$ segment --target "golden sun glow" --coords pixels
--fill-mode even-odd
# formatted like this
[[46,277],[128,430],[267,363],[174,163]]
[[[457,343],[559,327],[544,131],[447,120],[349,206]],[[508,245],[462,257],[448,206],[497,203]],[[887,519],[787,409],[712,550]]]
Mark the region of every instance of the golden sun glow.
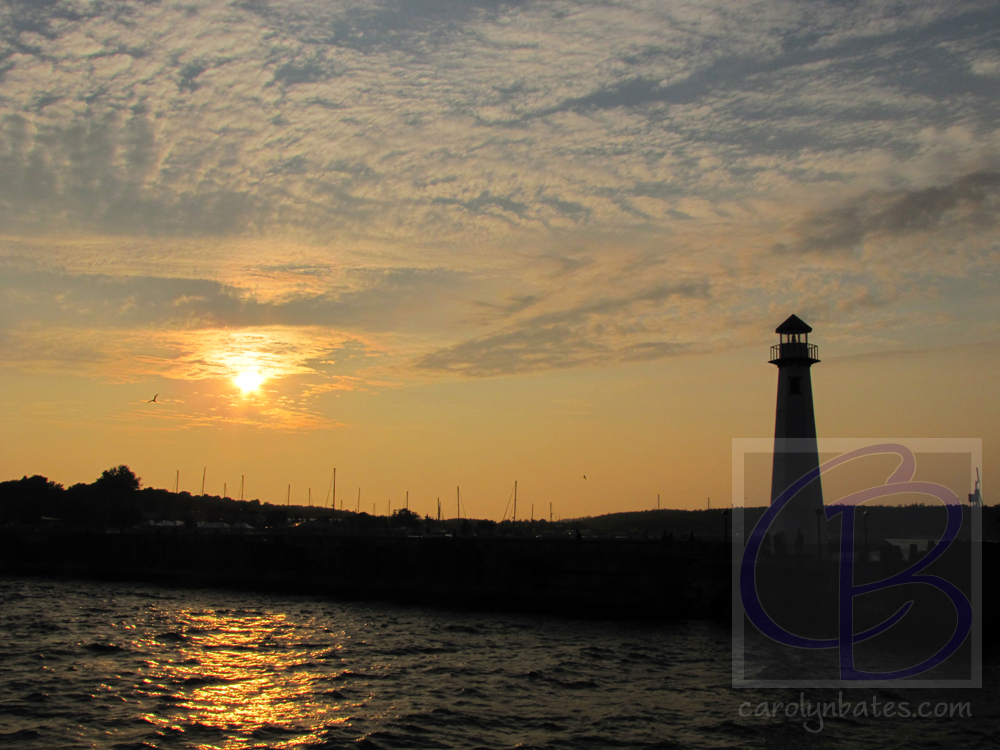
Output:
[[258,371],[254,370],[248,370],[240,373],[232,380],[240,389],[244,394],[257,391],[265,380],[265,376]]

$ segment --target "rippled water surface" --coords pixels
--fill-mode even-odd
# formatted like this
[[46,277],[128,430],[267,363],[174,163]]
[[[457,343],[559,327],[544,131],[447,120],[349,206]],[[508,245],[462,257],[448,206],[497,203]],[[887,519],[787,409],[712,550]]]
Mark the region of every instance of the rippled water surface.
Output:
[[654,626],[583,622],[547,617],[463,613],[223,591],[187,591],[130,584],[0,579],[0,744],[21,748],[277,748],[310,747],[430,748],[639,748],[800,747],[816,741],[828,747],[852,747],[860,743],[881,747],[995,747],[991,735],[999,718],[995,686],[985,691],[940,691],[933,697],[971,701],[972,718],[911,721],[839,719],[810,735],[798,719],[739,717],[742,702],[798,700],[798,691],[732,691],[729,628],[709,623]]

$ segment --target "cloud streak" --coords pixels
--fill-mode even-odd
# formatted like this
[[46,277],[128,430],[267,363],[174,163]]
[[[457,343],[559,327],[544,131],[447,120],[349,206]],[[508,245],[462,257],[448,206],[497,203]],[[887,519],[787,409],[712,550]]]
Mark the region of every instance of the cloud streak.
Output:
[[781,253],[834,252],[855,250],[873,235],[903,236],[909,234],[936,230],[948,225],[963,224],[979,231],[995,226],[1000,212],[1000,171],[980,171],[965,175],[949,183],[911,190],[871,193],[835,209],[812,216],[798,227],[799,238],[791,244],[777,243],[774,251]]
[[706,281],[657,285],[633,296],[600,299],[557,312],[536,315],[492,333],[432,352],[420,358],[414,366],[419,370],[459,374],[471,377],[487,377],[535,371],[653,359],[680,354],[693,349],[689,343],[678,340],[662,340],[660,326],[637,323],[646,307],[658,307],[673,300],[688,301],[709,299],[710,288]]
[[288,326],[297,327],[320,326],[348,330],[400,330],[411,324],[428,296],[453,292],[462,285],[461,275],[441,269],[348,269],[342,285],[325,293],[274,300],[261,300],[250,290],[211,280],[82,274],[33,271],[9,271],[0,278],[0,319],[7,323],[64,324],[82,328],[191,330],[223,327]]

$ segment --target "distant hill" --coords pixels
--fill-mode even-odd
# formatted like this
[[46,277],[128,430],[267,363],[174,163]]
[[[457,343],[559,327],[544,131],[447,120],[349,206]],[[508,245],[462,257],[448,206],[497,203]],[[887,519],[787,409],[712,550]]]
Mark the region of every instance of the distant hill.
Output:
[[[722,538],[725,528],[731,531],[732,517],[731,513],[724,515],[724,509],[700,510],[661,509],[653,510],[614,513],[561,521],[560,525],[587,531],[597,535],[635,535],[660,536],[664,533],[673,534],[675,538],[688,538],[692,532],[697,539]],[[746,519],[756,521],[764,511],[763,507],[746,509]]]
[[[561,521],[560,525],[599,535],[638,535],[657,536],[672,532],[675,538],[686,538],[693,532],[699,539],[722,538],[725,527],[731,534],[733,515],[726,517],[721,509],[701,510],[662,509],[631,512],[623,512]],[[869,539],[872,544],[887,538],[931,539],[939,537],[945,525],[945,510],[939,505],[881,506],[865,506],[868,512],[867,522]],[[982,522],[982,539],[1000,542],[1000,506],[983,507]],[[761,507],[743,508],[745,529],[752,529],[767,508]],[[827,530],[835,537],[839,537],[839,522],[833,521]],[[863,516],[859,513],[857,518],[858,534],[863,534]],[[962,506],[968,519],[969,506]]]

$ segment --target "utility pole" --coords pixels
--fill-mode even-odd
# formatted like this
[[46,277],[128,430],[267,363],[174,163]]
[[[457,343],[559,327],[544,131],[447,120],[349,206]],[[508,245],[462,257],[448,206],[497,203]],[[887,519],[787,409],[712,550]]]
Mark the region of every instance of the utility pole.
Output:
[[514,493],[513,512],[513,516],[512,520],[516,523],[517,499],[517,480],[515,480]]
[[176,471],[175,484],[175,489],[174,491],[176,495],[179,491],[179,470]]
[[203,467],[203,476],[201,488],[201,495],[204,496],[205,494],[205,482],[207,470],[207,467]]
[[550,503],[550,517],[549,519],[550,523],[552,522],[553,518],[553,507],[551,501]]
[[224,493],[223,495],[224,499],[228,499],[227,489],[227,485],[224,481]]
[[245,475],[241,475],[240,496],[240,500],[243,501],[244,499],[244,485]]
[[308,491],[308,507],[312,508],[311,507],[311,488],[309,488]]
[[456,494],[457,514],[456,518],[461,518],[460,495],[460,487],[456,486]]
[[332,503],[331,507],[334,511],[336,508],[336,467],[333,471],[332,494]]
[[409,506],[408,503],[408,496],[409,494],[407,489],[406,494],[405,507],[407,511]]
[[660,495],[658,492],[657,499],[657,510],[659,510],[661,509],[660,500]]
[[290,505],[290,485],[289,483],[286,498],[286,507]]
[[437,500],[437,521],[440,522],[441,520],[441,504],[440,497],[438,497]]

